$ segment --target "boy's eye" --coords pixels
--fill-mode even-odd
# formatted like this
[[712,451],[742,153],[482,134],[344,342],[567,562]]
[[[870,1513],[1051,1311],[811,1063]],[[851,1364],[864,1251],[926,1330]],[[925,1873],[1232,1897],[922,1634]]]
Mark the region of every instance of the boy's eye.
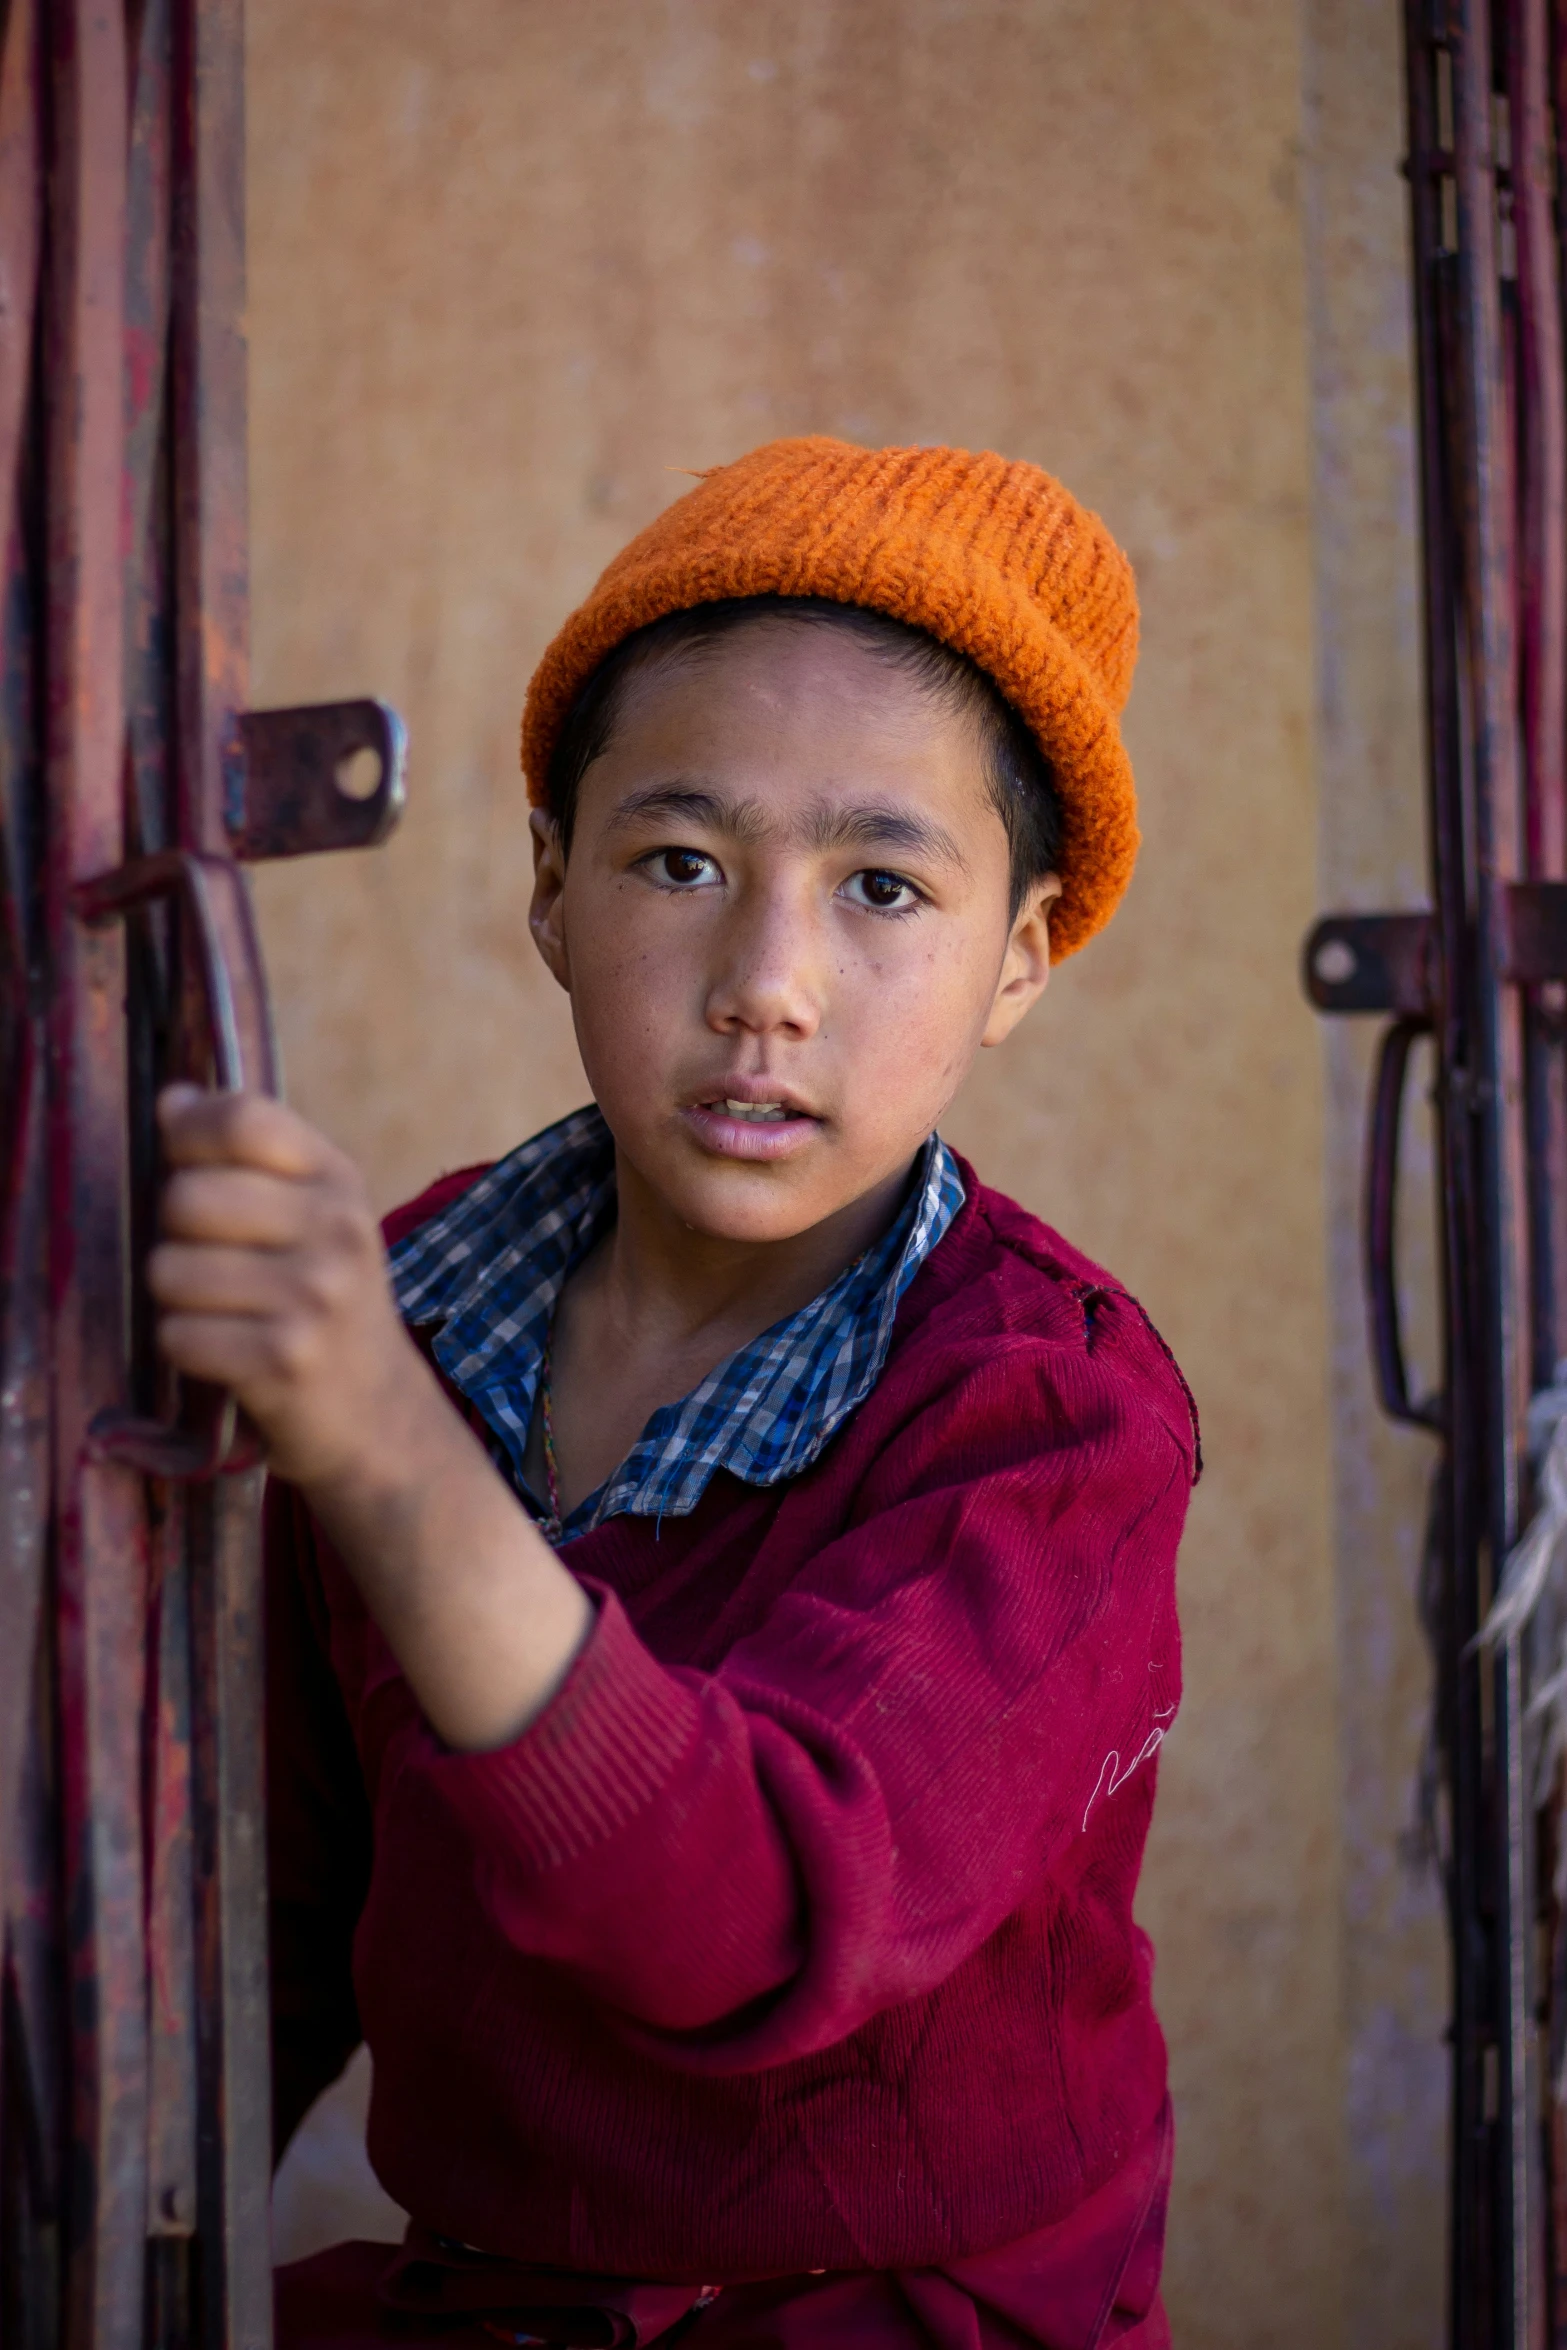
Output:
[[843,887],[852,902],[883,912],[900,912],[911,910],[919,901],[919,894],[905,878],[894,872],[881,869],[866,869],[851,876]]
[[717,878],[717,868],[713,859],[702,853],[680,848],[670,848],[654,852],[644,863],[656,880],[680,887],[690,887]]

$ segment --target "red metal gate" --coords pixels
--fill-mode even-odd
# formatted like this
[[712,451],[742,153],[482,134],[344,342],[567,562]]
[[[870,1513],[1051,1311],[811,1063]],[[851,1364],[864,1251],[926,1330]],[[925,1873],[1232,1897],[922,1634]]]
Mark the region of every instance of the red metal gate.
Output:
[[[269,1014],[245,887],[235,860],[373,843],[401,807],[402,729],[380,703],[247,714],[242,22],[238,0],[8,0],[0,43],[0,1147],[0,1900],[5,1929],[0,2020],[0,2342],[5,2350],[179,2350],[184,2344],[261,2350],[270,2337],[269,2140],[255,1454],[228,1398],[173,1383],[157,1366],[136,1273],[153,1225],[155,1086],[176,1073],[231,1087],[274,1083]],[[350,797],[343,762],[367,748],[379,762],[374,791]]]
[[[1567,102],[1567,6],[1549,0],[1404,0],[1423,538],[1431,913],[1327,917],[1306,942],[1306,988],[1322,1011],[1393,1014],[1380,1045],[1369,1128],[1366,1259],[1373,1353],[1384,1407],[1394,1418],[1431,1428],[1441,1443],[1433,1497],[1431,1617],[1454,1992],[1450,2335],[1458,2350],[1516,2350],[1567,2340],[1567,2075],[1567,1944],[1552,1875],[1561,1826],[1560,1766],[1542,1710],[1567,1609],[1566,1559],[1520,1599],[1521,1538],[1541,1498],[1530,1397],[1567,1410],[1567,403],[1564,399],[1562,184]],[[1442,1210],[1444,1355],[1438,1393],[1411,1395],[1398,1323],[1394,1239],[1399,1123],[1413,1046],[1430,1037]]]

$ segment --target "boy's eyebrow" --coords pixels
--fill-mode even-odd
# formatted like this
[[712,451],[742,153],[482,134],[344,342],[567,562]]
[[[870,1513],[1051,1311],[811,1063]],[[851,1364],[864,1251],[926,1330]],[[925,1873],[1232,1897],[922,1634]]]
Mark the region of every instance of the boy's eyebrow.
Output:
[[944,827],[907,809],[873,801],[843,806],[819,803],[806,832],[811,846],[823,850],[847,848],[906,850],[967,870],[967,862],[956,839]]
[[[843,805],[819,801],[801,829],[807,845],[819,851],[846,848],[901,850],[930,857],[967,871],[967,862],[957,840],[944,827],[909,810],[877,801]],[[609,820],[610,830],[652,820],[683,820],[721,832],[748,845],[763,839],[771,829],[764,805],[755,799],[736,801],[708,790],[677,784],[657,784],[632,793],[622,800]]]
[[684,820],[750,842],[762,837],[767,828],[764,811],[756,801],[733,802],[714,792],[677,784],[658,784],[628,794],[615,809],[608,823],[611,830],[650,820]]

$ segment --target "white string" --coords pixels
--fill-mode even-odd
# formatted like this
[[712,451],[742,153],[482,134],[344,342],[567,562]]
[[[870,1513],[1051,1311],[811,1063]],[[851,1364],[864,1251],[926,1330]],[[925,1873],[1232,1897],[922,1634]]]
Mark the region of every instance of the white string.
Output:
[[[1567,1364],[1559,1364],[1552,1385],[1537,1392],[1528,1409],[1530,1455],[1539,1463],[1539,1501],[1528,1527],[1507,1556],[1490,1612],[1466,1653],[1512,1639],[1525,1627],[1567,1562]],[[1530,1704],[1530,1716],[1547,1703],[1562,1675],[1554,1675]],[[1567,1675],[1567,1655],[1564,1651],[1563,1670]]]

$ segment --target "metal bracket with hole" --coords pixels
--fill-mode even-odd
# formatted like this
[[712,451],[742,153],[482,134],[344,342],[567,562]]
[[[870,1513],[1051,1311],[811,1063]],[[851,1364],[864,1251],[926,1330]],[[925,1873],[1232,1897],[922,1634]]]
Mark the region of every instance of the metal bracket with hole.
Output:
[[[1330,1014],[1383,1013],[1405,1018],[1434,1018],[1437,1007],[1434,922],[1427,912],[1386,914],[1336,914],[1320,918],[1306,937],[1302,977],[1307,997],[1318,1010]],[[1504,892],[1505,916],[1501,976],[1513,984],[1530,987],[1567,980],[1567,882],[1511,883]]]
[[225,772],[225,822],[236,858],[254,862],[377,845],[388,836],[404,808],[406,730],[397,712],[377,699],[242,713],[237,722]]
[[1434,992],[1431,969],[1434,932],[1429,914],[1417,913],[1325,916],[1317,922],[1306,938],[1303,959],[1303,981],[1307,997],[1319,1011],[1331,1013],[1392,1013],[1402,1016],[1430,1016]]

